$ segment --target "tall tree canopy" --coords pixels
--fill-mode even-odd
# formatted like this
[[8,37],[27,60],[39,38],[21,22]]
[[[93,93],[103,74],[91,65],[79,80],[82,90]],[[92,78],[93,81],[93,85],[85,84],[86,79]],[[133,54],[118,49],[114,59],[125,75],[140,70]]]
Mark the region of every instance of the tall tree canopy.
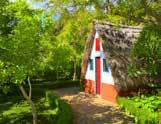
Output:
[[[49,21],[48,20],[47,24],[41,24],[41,18],[42,12],[38,10],[34,10],[30,8],[26,2],[22,0],[23,1],[19,1],[13,2],[4,1],[0,4],[2,7],[0,18],[1,16],[2,20],[0,20],[1,24],[0,31],[1,32],[0,37],[0,49],[2,54],[0,56],[0,85],[3,90],[3,91],[7,92],[12,85],[13,84],[14,84],[19,87],[23,95],[31,106],[32,107],[33,119],[33,124],[37,123],[37,120],[36,109],[31,99],[31,90],[30,77],[31,77],[37,74],[37,72],[41,69],[46,65],[47,61],[46,61],[48,57],[50,52],[47,50],[51,49],[50,40],[50,36],[48,39],[48,24],[51,22]],[[23,87],[23,83],[24,85],[27,78],[30,88],[29,94],[28,96]]]

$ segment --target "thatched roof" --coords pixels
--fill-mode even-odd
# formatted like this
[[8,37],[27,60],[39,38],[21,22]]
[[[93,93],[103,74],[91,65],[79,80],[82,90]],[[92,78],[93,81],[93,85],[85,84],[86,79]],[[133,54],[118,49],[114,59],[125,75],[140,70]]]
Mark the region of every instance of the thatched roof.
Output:
[[114,79],[115,85],[118,91],[126,91],[134,89],[136,89],[145,85],[144,82],[137,78],[130,78],[128,75],[128,66],[131,62],[131,61],[129,57],[130,51],[133,45],[142,29],[141,27],[127,26],[121,25],[117,25],[107,22],[102,22],[94,21],[93,26],[89,39],[87,40],[82,63],[81,78],[83,81],[87,69],[88,61],[92,48],[94,41],[94,36],[96,31],[98,32],[103,44],[104,52],[106,52],[106,58],[107,62],[110,67],[112,74],[112,75]]

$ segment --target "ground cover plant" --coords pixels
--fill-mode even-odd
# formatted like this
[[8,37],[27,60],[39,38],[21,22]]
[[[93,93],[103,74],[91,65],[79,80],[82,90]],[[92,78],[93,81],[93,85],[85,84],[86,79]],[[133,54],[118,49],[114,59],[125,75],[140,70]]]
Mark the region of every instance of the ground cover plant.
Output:
[[138,124],[160,124],[161,122],[161,96],[158,92],[158,94],[147,94],[130,97],[118,97],[117,100],[120,107],[125,110],[126,114],[131,116],[134,117],[135,123]]

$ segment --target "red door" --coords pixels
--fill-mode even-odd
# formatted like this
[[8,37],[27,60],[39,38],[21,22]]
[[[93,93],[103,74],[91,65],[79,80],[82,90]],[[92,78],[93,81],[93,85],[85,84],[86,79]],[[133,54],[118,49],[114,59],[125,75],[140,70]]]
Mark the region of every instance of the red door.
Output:
[[100,94],[101,82],[101,68],[100,57],[96,57],[96,61],[95,59],[96,65],[96,94]]

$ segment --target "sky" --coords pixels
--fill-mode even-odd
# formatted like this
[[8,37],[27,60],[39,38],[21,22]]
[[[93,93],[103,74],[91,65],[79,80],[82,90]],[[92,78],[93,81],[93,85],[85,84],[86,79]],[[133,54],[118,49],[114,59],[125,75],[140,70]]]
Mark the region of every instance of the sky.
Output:
[[28,0],[28,2],[34,7],[32,8],[39,9],[45,9],[47,6],[48,0],[43,0],[43,2],[35,2],[32,0]]
[[[27,0],[27,1],[33,8],[38,9],[45,9],[46,6],[48,2],[48,0],[43,0],[43,2],[36,2],[33,0]],[[17,0],[10,0],[8,1],[14,2]]]
[[[32,6],[33,8],[38,9],[44,9],[45,10],[48,6],[48,0],[44,0],[43,2],[33,2],[33,0],[29,0],[29,2]],[[61,15],[58,13],[55,14],[51,17],[55,20],[58,20],[59,19]]]
[[[50,7],[49,6],[48,4],[49,0],[42,0],[39,2],[40,1],[35,2],[35,0],[27,0],[28,3],[35,9],[41,9],[45,10],[48,8],[46,7]],[[58,20],[60,17],[61,16],[60,13],[56,13],[55,16],[54,14],[52,18],[55,20]],[[74,8],[69,5],[70,6],[67,6],[68,11],[72,13]],[[95,10],[93,6],[88,6],[87,9],[89,11],[94,11]],[[10,1],[14,2],[17,0],[11,0]],[[53,5],[49,5],[51,6],[53,6]]]

